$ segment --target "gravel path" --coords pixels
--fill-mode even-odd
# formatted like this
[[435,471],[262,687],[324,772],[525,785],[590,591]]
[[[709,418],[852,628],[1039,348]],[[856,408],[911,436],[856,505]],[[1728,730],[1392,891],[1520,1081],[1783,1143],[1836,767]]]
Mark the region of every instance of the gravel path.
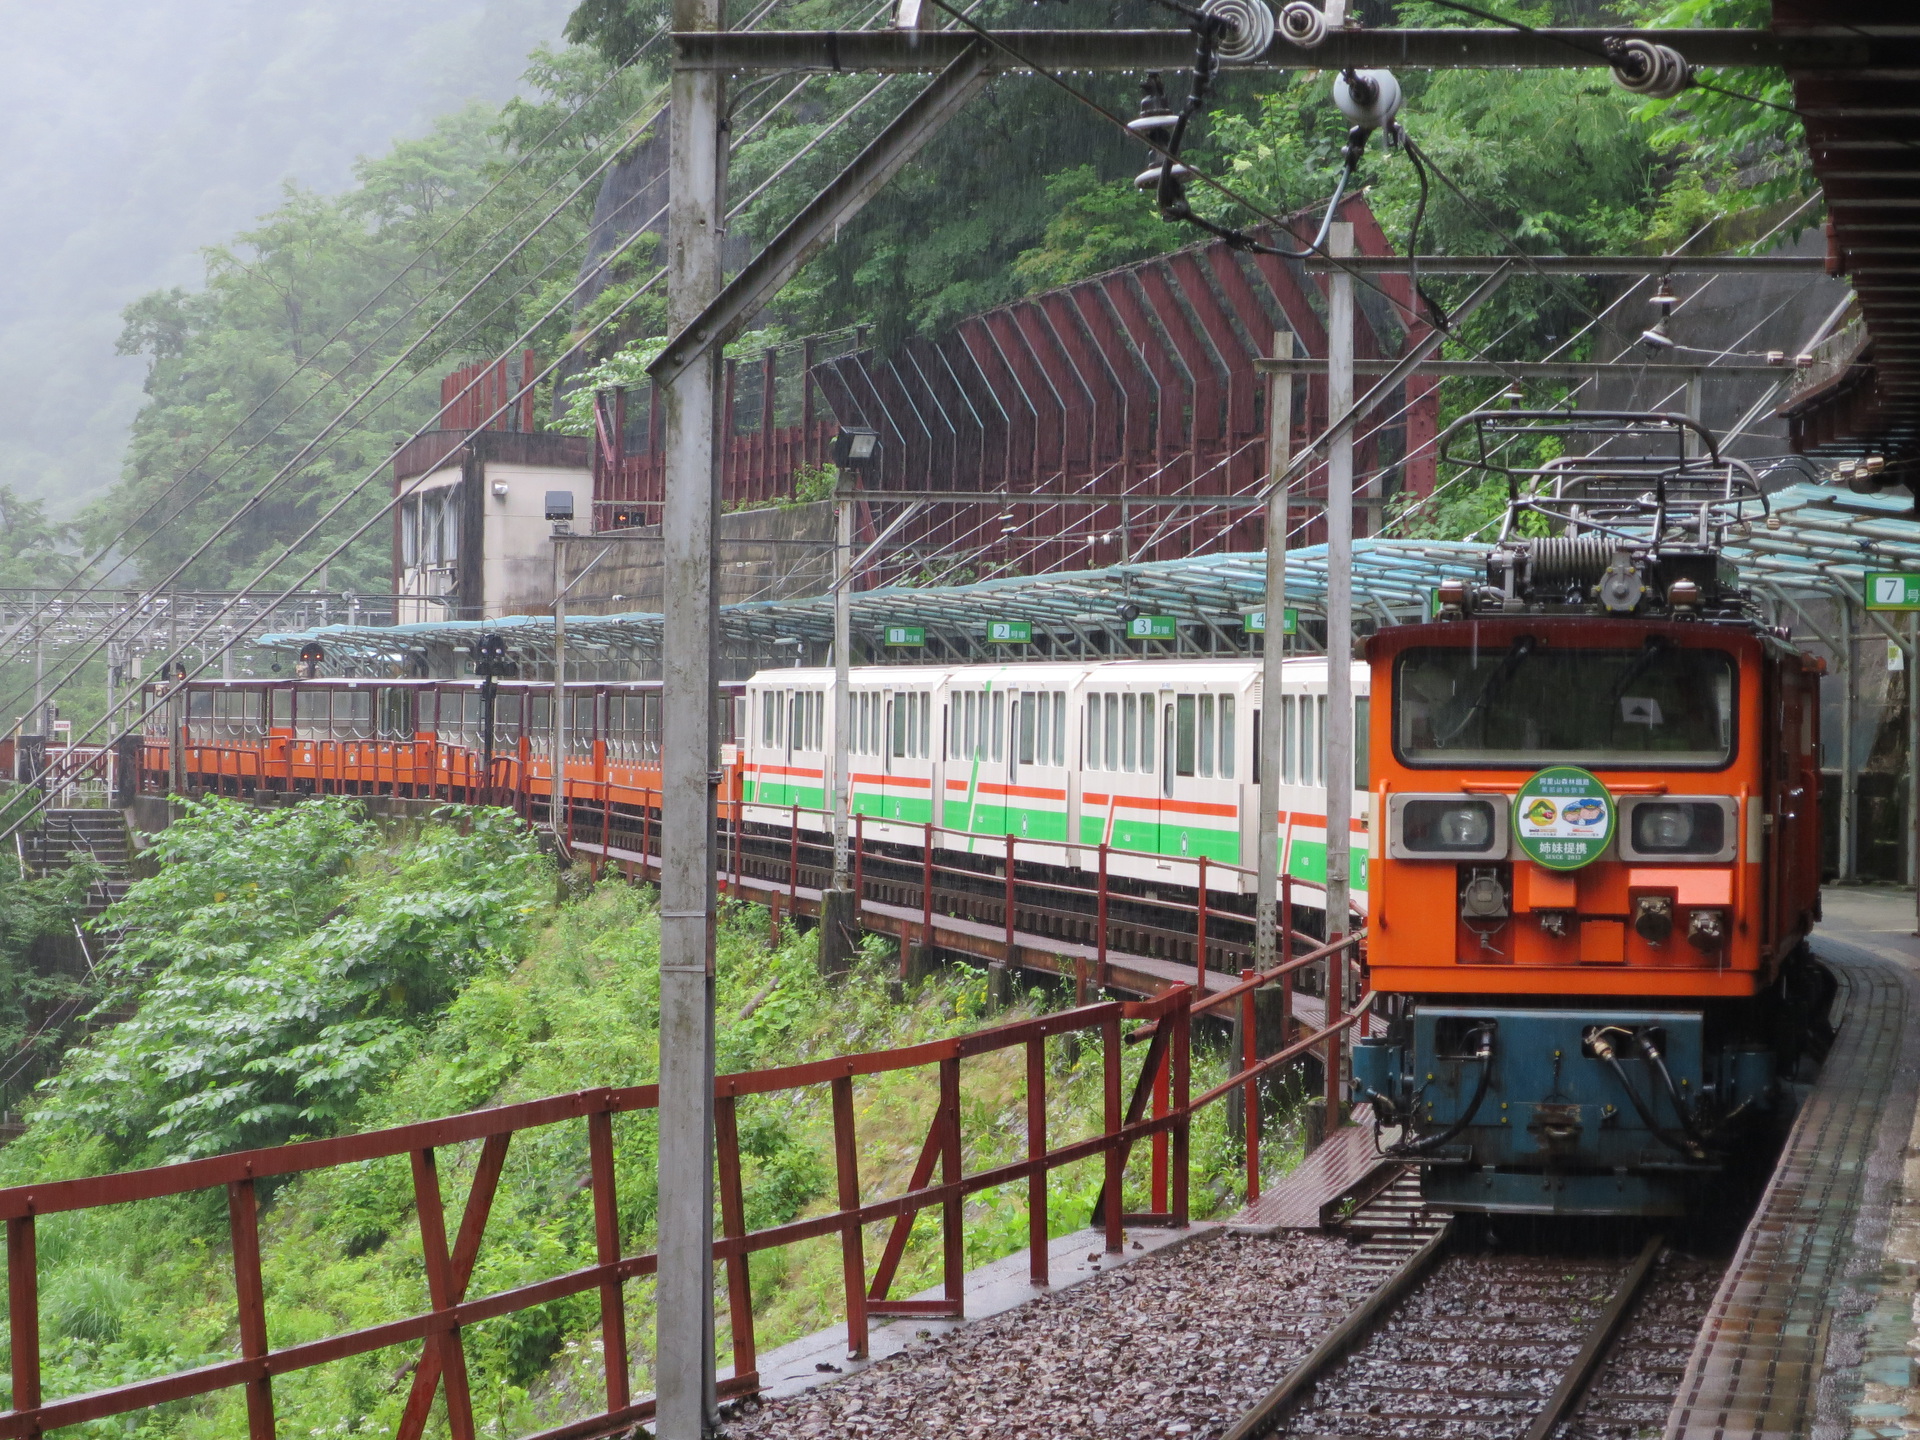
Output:
[[1292,1367],[1365,1292],[1367,1283],[1352,1272],[1353,1249],[1344,1241],[1298,1232],[1274,1240],[1219,1234],[1135,1263],[909,1350],[848,1379],[781,1400],[747,1402],[722,1428],[729,1440],[848,1440],[858,1437],[932,1437],[949,1440],[1140,1440],[1146,1437],[1217,1437]]

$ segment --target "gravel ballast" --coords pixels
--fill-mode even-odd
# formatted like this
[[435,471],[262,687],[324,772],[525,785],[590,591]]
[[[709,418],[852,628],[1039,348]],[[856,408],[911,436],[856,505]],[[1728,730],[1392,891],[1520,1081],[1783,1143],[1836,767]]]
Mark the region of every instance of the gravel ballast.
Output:
[[1275,1239],[1215,1233],[909,1349],[854,1376],[790,1397],[744,1403],[722,1426],[728,1440],[838,1440],[842,1437],[939,1437],[943,1440],[1138,1440],[1142,1437],[1217,1437],[1274,1384],[1364,1295],[1368,1284],[1352,1268],[1353,1249],[1346,1241],[1298,1231]]

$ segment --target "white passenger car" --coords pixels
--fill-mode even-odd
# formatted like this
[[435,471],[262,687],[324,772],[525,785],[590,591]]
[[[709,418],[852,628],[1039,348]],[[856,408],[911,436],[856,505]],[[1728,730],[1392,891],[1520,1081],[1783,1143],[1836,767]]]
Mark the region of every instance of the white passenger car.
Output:
[[[923,846],[931,822],[937,849],[999,855],[1012,835],[1021,861],[1095,871],[1105,844],[1109,874],[1192,885],[1198,857],[1251,871],[1256,849],[1257,739],[1264,721],[1258,660],[1120,660],[1103,662],[857,668],[851,673],[850,754],[853,806],[869,839]],[[799,804],[803,829],[824,829],[833,734],[831,669],[763,671],[748,683],[741,759],[746,822],[783,826]],[[1326,663],[1318,658],[1289,659],[1278,710],[1283,755],[1278,796],[1281,863],[1304,887],[1299,899],[1313,905],[1325,878]],[[1357,744],[1352,872],[1358,903],[1365,907],[1367,668],[1354,664]],[[1209,889],[1251,892],[1253,875],[1210,866]]]

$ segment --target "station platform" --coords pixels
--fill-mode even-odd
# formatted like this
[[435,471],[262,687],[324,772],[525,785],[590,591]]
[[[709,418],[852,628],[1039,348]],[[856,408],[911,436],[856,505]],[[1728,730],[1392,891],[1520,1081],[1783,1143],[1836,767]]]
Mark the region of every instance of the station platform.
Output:
[[1920,987],[1920,949],[1911,890],[1873,887],[1827,889],[1813,948],[1839,979],[1836,1042],[1795,1123],[1778,1166],[1701,1328],[1666,1428],[1666,1440],[1760,1440],[1812,1436],[1869,1440],[1920,1433],[1915,1304],[1920,1298]]

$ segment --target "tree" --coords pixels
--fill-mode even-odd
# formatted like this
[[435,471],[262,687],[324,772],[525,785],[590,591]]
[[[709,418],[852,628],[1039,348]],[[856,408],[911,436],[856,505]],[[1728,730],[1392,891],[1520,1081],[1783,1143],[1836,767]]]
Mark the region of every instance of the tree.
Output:
[[[152,506],[131,539],[138,576],[149,585],[169,574],[231,517],[241,517],[178,582],[212,589],[238,585],[369,476],[373,478],[315,540],[267,579],[284,586],[319,560],[387,502],[388,488],[379,472],[397,443],[435,419],[440,374],[470,360],[495,358],[532,331],[531,345],[549,359],[571,346],[577,317],[569,300],[596,192],[592,171],[634,138],[657,111],[658,75],[640,68],[615,74],[589,50],[536,51],[527,77],[534,93],[497,110],[475,104],[356,167],[356,186],[334,197],[288,187],[282,204],[230,244],[207,249],[203,287],[155,292],[128,306],[120,349],[148,357],[147,402],[135,421],[123,479],[82,516],[88,543],[101,545]],[[329,570],[329,586],[382,594],[390,587],[387,531],[378,523]],[[348,419],[305,454],[328,421],[351,409]],[[600,303],[607,314],[632,292],[617,288]],[[287,469],[257,504],[250,497]]]
[[72,526],[48,520],[44,503],[25,498],[6,485],[0,485],[0,587],[29,587],[56,584],[72,571],[74,562],[69,549]]
[[[1771,211],[1758,228],[1763,234],[1779,220],[1798,212],[1788,229],[1795,234],[1820,218],[1818,208],[1804,203],[1817,195],[1803,125],[1793,112],[1794,90],[1783,70],[1753,69],[1730,72],[1706,70],[1698,78],[1709,88],[1691,87],[1672,99],[1647,101],[1636,112],[1669,171],[1654,230],[1665,246],[1677,244],[1704,227],[1751,210]],[[1771,14],[1770,0],[1644,0],[1633,8],[1643,25],[1668,27],[1767,28]],[[1731,232],[1722,238],[1734,242],[1749,237]]]

